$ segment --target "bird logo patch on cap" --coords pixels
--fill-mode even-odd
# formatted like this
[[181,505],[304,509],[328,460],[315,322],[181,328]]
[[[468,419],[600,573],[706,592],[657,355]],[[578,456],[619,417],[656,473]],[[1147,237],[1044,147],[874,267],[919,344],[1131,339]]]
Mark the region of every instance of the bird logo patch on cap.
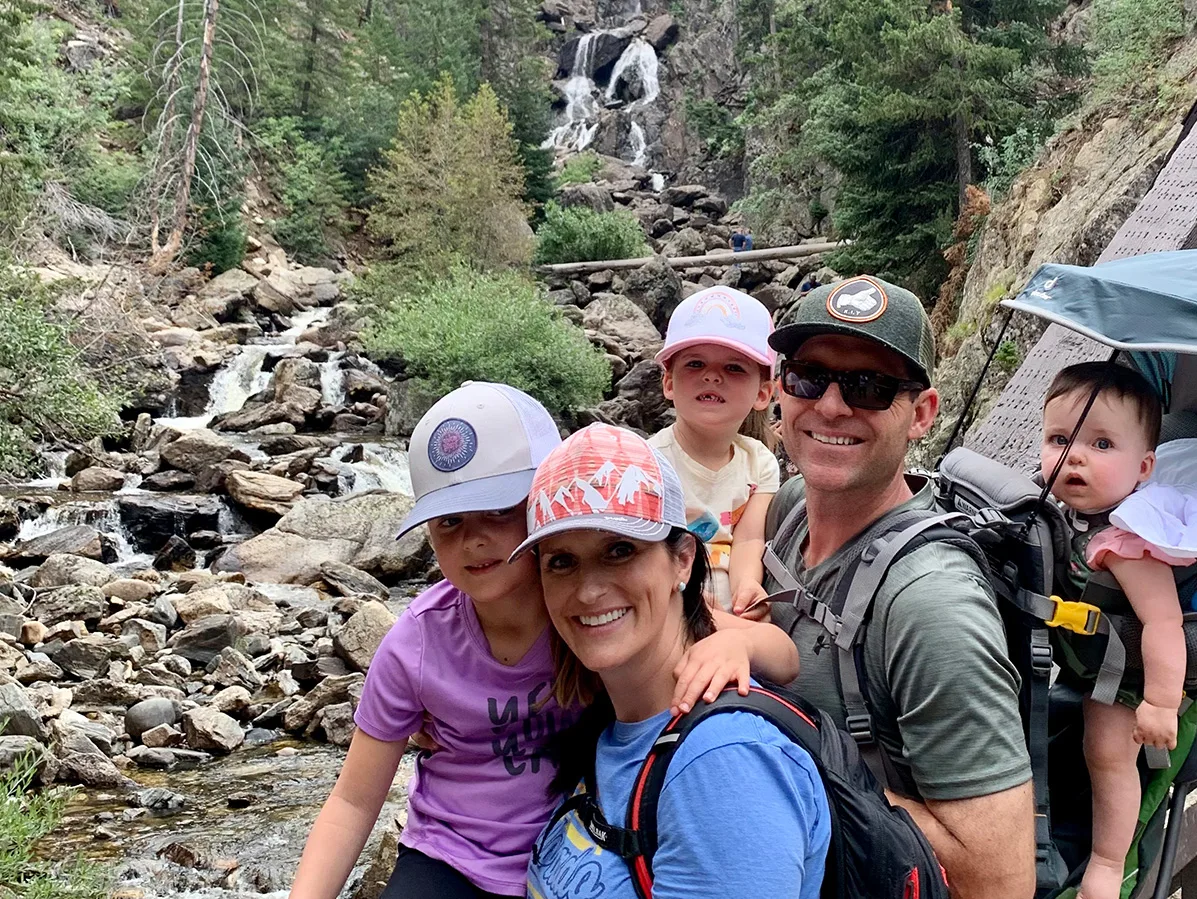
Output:
[[440,471],[448,473],[461,469],[471,461],[477,452],[478,444],[476,432],[468,422],[457,418],[452,418],[444,420],[435,428],[428,441],[428,456],[433,467]]
[[827,301],[828,312],[835,318],[845,322],[862,323],[869,322],[878,318],[885,312],[889,299],[882,285],[868,277],[859,277],[847,281],[836,287],[829,295]]

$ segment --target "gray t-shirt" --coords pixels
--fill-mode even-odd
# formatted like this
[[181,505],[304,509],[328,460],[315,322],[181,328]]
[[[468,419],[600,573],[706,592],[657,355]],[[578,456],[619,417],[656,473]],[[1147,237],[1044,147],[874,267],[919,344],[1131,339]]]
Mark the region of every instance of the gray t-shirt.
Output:
[[[867,688],[877,739],[907,785],[890,784],[898,792],[917,792],[913,798],[952,800],[993,794],[1029,781],[1031,773],[1018,706],[1019,677],[1006,652],[1004,629],[990,586],[968,553],[949,544],[929,543],[911,551],[892,566],[876,598],[865,635],[863,651]],[[794,638],[801,657],[801,673],[791,686],[809,701],[827,711],[842,728],[846,714],[838,686],[834,646],[823,646],[825,630],[810,618],[799,618],[792,606],[773,605],[773,620]],[[805,520],[785,544],[773,548],[789,570],[812,594],[831,600],[853,540],[815,568],[807,570],[800,551],[807,538]],[[783,486],[770,507],[770,535],[805,494],[802,477],[794,477]],[[891,512],[933,508],[934,496],[930,481],[912,484],[916,496]],[[782,587],[767,575],[764,587],[773,593]]]

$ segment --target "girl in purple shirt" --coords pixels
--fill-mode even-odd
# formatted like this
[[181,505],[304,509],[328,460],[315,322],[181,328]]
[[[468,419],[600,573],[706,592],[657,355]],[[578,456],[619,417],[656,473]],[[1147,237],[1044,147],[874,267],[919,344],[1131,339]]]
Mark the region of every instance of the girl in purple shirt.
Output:
[[[340,776],[307,841],[291,893],[292,899],[336,899],[378,816],[410,737],[423,728],[439,749],[421,761],[408,792],[408,820],[401,837],[398,861],[382,899],[447,899],[523,895],[532,844],[561,798],[549,792],[554,769],[545,752],[551,736],[571,724],[579,709],[559,707],[553,698],[550,629],[536,564],[529,556],[508,564],[508,558],[527,536],[525,504],[536,467],[560,441],[556,424],[537,401],[507,385],[469,382],[434,405],[418,424],[410,440],[409,463],[417,501],[402,530],[428,523],[429,537],[445,580],[419,595],[387,635],[374,658],[355,717],[357,727]],[[675,704],[688,707],[701,694],[712,699],[732,679],[747,691],[749,658],[771,679],[786,683],[798,673],[794,645],[780,629],[722,616],[720,632],[693,647],[681,666]]]

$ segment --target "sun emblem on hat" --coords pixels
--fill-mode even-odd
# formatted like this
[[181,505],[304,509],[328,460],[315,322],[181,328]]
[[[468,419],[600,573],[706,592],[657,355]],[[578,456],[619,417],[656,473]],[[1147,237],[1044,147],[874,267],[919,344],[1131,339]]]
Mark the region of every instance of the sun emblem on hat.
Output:
[[477,452],[478,444],[476,432],[469,423],[461,419],[451,418],[441,422],[434,430],[428,442],[428,456],[431,463],[438,471],[449,472],[459,470],[469,463]]
[[886,310],[888,303],[888,296],[881,284],[867,277],[857,277],[844,282],[836,287],[829,295],[827,301],[828,312],[835,318],[842,321],[858,323],[870,322],[880,317]]

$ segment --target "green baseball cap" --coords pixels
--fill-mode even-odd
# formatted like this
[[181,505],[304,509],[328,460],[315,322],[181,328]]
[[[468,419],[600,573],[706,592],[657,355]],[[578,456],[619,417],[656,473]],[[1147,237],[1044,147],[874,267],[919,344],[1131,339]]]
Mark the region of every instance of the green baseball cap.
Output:
[[871,276],[860,276],[814,288],[787,312],[769,338],[769,345],[783,356],[791,357],[808,338],[823,334],[840,334],[872,340],[897,353],[912,363],[925,383],[930,387],[935,360],[935,349],[929,318],[919,298],[908,290]]

